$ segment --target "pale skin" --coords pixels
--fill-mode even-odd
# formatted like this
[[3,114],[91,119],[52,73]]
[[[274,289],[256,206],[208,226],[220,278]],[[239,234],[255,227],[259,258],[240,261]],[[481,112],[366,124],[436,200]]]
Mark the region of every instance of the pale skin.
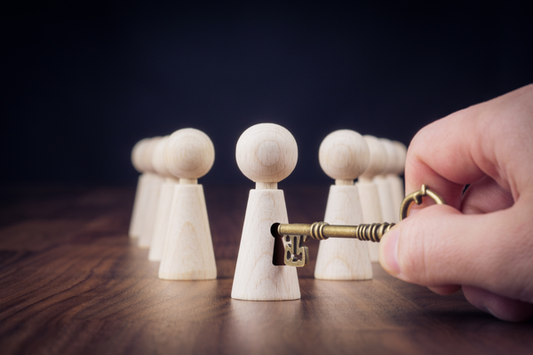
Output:
[[[442,295],[450,294],[462,289],[467,300],[473,305],[505,321],[524,321],[533,317],[533,84],[496,98],[454,113],[425,127],[417,133],[410,145],[407,155],[405,175],[407,193],[419,190],[423,183],[446,199],[448,205],[436,205],[425,208],[414,208],[410,216],[385,235],[380,244],[380,263],[390,274],[405,281],[425,286]],[[464,186],[470,185],[463,196]]]

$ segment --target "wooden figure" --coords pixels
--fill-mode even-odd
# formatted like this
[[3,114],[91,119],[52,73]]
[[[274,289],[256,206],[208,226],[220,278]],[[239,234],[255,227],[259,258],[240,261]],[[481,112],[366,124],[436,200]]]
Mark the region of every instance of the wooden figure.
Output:
[[[398,211],[405,196],[404,189],[404,184],[402,180],[399,176],[404,173],[405,162],[407,150],[406,146],[402,143],[397,141],[391,141],[394,147],[396,152],[396,158],[393,167],[392,172],[387,175],[386,179],[388,180],[391,192],[392,199],[393,205]],[[397,212],[395,223],[399,222],[399,215]]]
[[161,261],[170,218],[171,207],[175,186],[179,184],[179,179],[172,175],[166,166],[165,161],[165,147],[168,140],[168,135],[159,140],[154,150],[153,163],[154,168],[159,175],[165,178],[160,191],[154,229],[148,256],[149,261]]
[[[359,133],[349,130],[339,130],[328,135],[321,144],[319,151],[319,158],[320,164],[325,173],[336,181],[330,188],[324,221],[330,224],[347,225],[361,224],[363,219],[358,190],[353,181],[366,170],[369,160],[369,149],[367,144]],[[372,270],[367,243],[356,239],[329,239],[320,241],[315,270],[315,278],[331,280],[363,280],[372,278]]]
[[244,222],[231,295],[233,299],[264,301],[275,300],[292,300],[301,298],[296,268],[285,266],[273,266],[273,253],[275,240],[271,234],[271,227],[273,223],[288,223],[288,218],[283,191],[277,188],[277,183],[290,175],[296,165],[298,153],[296,141],[290,132],[284,128],[275,124],[265,123],[252,126],[245,131],[238,140],[236,147],[236,158],[238,166],[244,175],[256,183],[256,188],[250,191]]
[[391,223],[399,220],[399,205],[397,208],[394,204],[391,191],[390,184],[386,177],[390,173],[394,172],[394,166],[396,159],[396,151],[393,145],[389,140],[381,138],[380,141],[384,148],[387,159],[387,163],[385,168],[382,173],[374,177],[373,181],[377,186],[382,215],[383,221]]
[[143,153],[146,148],[149,139],[145,138],[136,143],[133,148],[131,157],[134,168],[141,174],[138,179],[137,187],[134,202],[131,220],[130,223],[129,236],[132,238],[138,238],[142,229],[143,211],[145,204],[147,188],[147,181],[142,159]]
[[213,143],[206,134],[196,129],[187,128],[176,131],[169,137],[165,147],[165,162],[168,169],[172,174],[180,179],[174,190],[169,225],[159,271],[159,278],[171,280],[201,280],[216,279],[217,271],[203,187],[197,183],[197,179],[205,175],[211,168],[214,162],[215,153]]
[[144,168],[146,172],[148,181],[145,203],[145,207],[143,209],[144,216],[143,217],[143,222],[139,239],[138,246],[142,248],[150,248],[154,227],[160,191],[164,178],[158,175],[154,169],[153,162],[154,151],[157,143],[162,137],[153,137],[149,142],[145,150],[144,149],[142,159]]
[[[362,209],[363,221],[367,224],[384,222],[382,216],[378,188],[372,179],[376,176],[384,172],[387,165],[387,156],[383,145],[378,138],[365,134],[364,138],[369,148],[369,163],[365,171],[359,178],[356,184],[359,193]],[[374,242],[368,242],[367,244],[371,261],[378,261],[379,249],[379,244]]]

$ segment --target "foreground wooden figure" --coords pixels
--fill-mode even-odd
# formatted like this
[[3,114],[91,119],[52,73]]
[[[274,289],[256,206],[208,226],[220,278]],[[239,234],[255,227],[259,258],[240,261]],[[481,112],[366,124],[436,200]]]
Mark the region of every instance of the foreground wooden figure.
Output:
[[[362,136],[356,132],[349,130],[339,130],[328,135],[321,144],[319,152],[320,165],[326,174],[336,181],[330,188],[324,221],[331,224],[348,225],[356,225],[363,222],[361,206],[358,190],[353,181],[366,169],[369,159],[369,148]],[[372,268],[367,243],[356,239],[332,239],[320,241],[315,271],[315,278],[331,280],[363,280],[372,278]]]
[[250,191],[244,222],[231,295],[233,299],[264,301],[275,300],[291,300],[300,298],[300,291],[296,269],[288,266],[274,266],[273,257],[275,240],[271,233],[271,227],[273,223],[288,223],[288,218],[283,191],[277,189],[277,183],[287,177],[293,170],[297,161],[297,144],[291,133],[283,127],[273,124],[258,124],[247,129],[239,138],[236,148],[236,158],[238,166],[244,175],[256,183],[256,188]]
[[173,175],[180,178],[180,183],[175,186],[172,203],[168,230],[159,271],[159,278],[171,280],[200,280],[215,279],[217,275],[215,259],[203,189],[202,185],[197,184],[197,179],[205,175],[212,167],[214,160],[214,148],[212,142],[206,134],[196,129],[188,128],[174,132],[168,139],[165,146],[165,162],[168,169]]

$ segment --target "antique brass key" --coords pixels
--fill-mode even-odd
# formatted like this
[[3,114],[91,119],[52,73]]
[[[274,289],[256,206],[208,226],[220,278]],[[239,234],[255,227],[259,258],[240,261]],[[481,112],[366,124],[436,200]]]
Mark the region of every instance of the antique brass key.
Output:
[[[284,265],[300,267],[307,265],[309,258],[308,248],[305,246],[301,246],[301,242],[306,242],[308,237],[318,240],[324,240],[330,238],[356,238],[363,241],[379,242],[384,234],[390,230],[395,224],[393,223],[385,223],[361,224],[353,226],[341,225],[330,225],[324,222],[316,222],[312,224],[280,224],[276,223],[272,225],[271,232],[276,239],[273,260],[273,265]],[[401,205],[400,210],[400,221],[408,216],[410,208],[413,202],[419,205],[422,203],[422,197],[430,196],[437,204],[446,204],[443,198],[431,190],[426,185],[422,185],[421,189],[406,196]],[[283,245],[279,244],[285,241]]]

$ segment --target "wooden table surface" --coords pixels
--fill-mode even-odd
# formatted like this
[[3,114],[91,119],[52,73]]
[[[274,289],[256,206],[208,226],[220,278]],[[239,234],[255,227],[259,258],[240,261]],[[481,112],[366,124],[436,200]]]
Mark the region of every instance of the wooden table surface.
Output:
[[[134,192],[134,188],[98,188],[9,186],[0,188],[0,354],[164,354],[168,353],[275,354],[387,354],[529,354],[533,353],[533,322],[516,324],[500,321],[470,306],[461,293],[450,296],[439,296],[422,287],[405,283],[388,276],[378,264],[374,264],[374,280],[354,282],[323,281],[312,279],[314,264],[299,270],[302,299],[297,301],[273,302],[234,301],[230,296],[233,276],[249,187],[204,187],[217,261],[219,279],[211,281],[162,281],[157,278],[158,264],[147,261],[148,250],[139,248],[127,236]],[[287,187],[279,185],[285,189],[290,222],[311,222],[322,219],[328,187]],[[310,242],[311,258],[316,258],[317,244]]]

